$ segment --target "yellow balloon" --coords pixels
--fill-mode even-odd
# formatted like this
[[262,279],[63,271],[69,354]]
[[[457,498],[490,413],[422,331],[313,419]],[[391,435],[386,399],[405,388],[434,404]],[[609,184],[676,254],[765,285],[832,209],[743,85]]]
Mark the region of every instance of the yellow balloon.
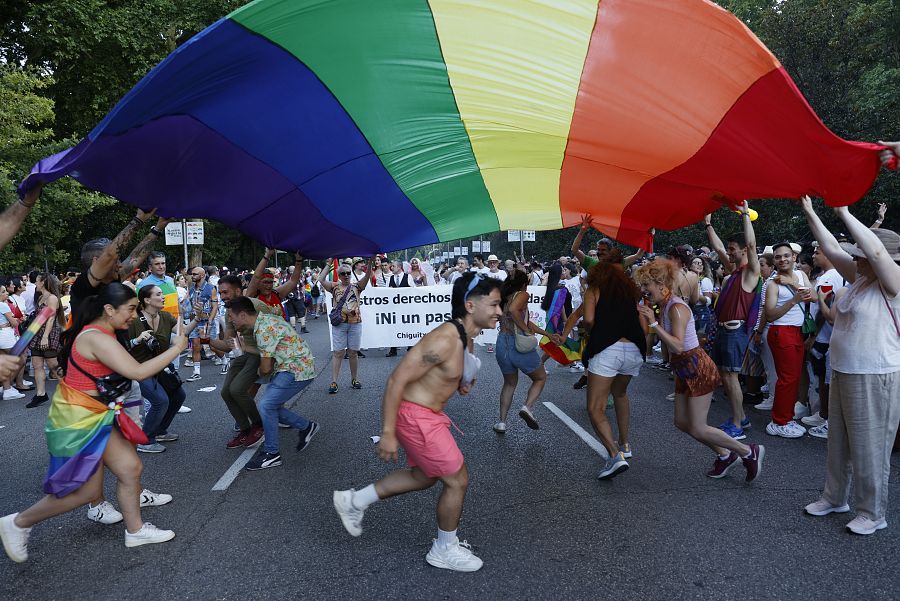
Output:
[[[749,213],[749,216],[751,220],[751,222],[756,221],[759,215],[757,211],[751,208],[748,209]],[[742,212],[739,210],[735,210],[736,213],[740,214]]]

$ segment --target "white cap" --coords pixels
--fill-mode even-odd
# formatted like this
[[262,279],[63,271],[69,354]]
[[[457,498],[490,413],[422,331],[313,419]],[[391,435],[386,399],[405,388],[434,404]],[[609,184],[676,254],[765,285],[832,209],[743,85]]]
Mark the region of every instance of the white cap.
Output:
[[762,254],[772,254],[773,252],[773,248],[770,244],[770,246],[767,246],[763,249]]
[[798,253],[798,254],[802,252],[802,247],[798,243],[790,242],[789,245],[793,252]]

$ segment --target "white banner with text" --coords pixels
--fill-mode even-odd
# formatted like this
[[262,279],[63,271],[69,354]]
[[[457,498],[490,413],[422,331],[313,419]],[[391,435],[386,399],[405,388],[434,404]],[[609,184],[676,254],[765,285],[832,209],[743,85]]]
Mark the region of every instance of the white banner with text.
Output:
[[[368,286],[361,295],[362,336],[361,347],[365,349],[372,348],[405,347],[412,346],[434,328],[451,319],[451,301],[452,287],[448,285],[411,288],[380,288]],[[531,321],[543,329],[545,325],[545,313],[540,306],[545,294],[545,286],[529,286],[527,290],[529,295],[528,308]],[[493,330],[485,330],[474,340],[478,344],[495,344],[500,324]],[[332,309],[334,300],[332,294],[326,294],[326,305],[328,312]],[[329,321],[329,334],[332,327]]]

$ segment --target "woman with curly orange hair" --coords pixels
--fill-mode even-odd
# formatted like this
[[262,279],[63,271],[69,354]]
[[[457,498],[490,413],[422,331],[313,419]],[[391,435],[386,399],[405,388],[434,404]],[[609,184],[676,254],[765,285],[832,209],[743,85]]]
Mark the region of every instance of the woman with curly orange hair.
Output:
[[[699,345],[692,312],[683,299],[673,293],[678,268],[671,260],[658,259],[636,270],[635,278],[644,293],[645,303],[637,306],[638,312],[650,321],[659,338],[670,350],[672,367],[675,374],[675,426],[710,448],[717,454],[713,468],[706,474],[714,479],[724,477],[740,457],[746,469],[746,481],[753,481],[761,471],[765,448],[761,445],[745,445],[718,429],[708,425],[707,418],[713,392],[720,381],[717,367]],[[659,322],[655,320],[652,304],[660,307]]]

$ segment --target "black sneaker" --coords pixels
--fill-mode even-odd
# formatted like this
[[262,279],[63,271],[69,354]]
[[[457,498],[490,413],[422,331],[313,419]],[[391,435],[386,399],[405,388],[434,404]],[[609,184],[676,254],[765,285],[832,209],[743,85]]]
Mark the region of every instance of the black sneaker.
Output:
[[309,426],[306,429],[299,431],[299,440],[296,448],[298,452],[303,451],[309,444],[312,438],[316,435],[320,428],[320,426],[315,422],[310,422]]
[[31,401],[25,405],[27,409],[28,408],[33,408],[37,407],[45,402],[46,402],[50,399],[46,393],[43,395],[35,395]]
[[587,375],[582,375],[579,379],[573,386],[573,389],[580,390],[586,387],[588,382],[588,378]]
[[269,454],[262,449],[260,449],[253,457],[245,468],[250,471],[260,470],[273,467],[280,466],[282,462],[280,453]]
[[360,389],[362,389],[362,385],[359,381],[354,379],[351,383],[351,388],[359,390]]
[[357,356],[360,358],[366,358],[366,355],[360,350],[361,351],[357,351]]

